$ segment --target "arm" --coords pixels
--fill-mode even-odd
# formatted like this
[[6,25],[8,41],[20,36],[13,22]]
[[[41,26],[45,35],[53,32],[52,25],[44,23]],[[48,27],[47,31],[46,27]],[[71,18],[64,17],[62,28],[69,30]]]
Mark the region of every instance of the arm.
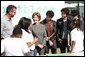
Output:
[[36,43],[38,40],[39,39],[35,37],[33,42],[28,42],[27,44],[29,47]]
[[[39,38],[38,37],[38,35],[37,37],[33,30],[33,26],[31,29],[34,39],[34,40]],[[39,42],[37,41],[33,41],[32,45],[34,43],[37,43],[37,44],[34,45],[37,46],[38,43],[36,42]]]
[[4,27],[4,23],[5,22],[1,21],[1,38],[4,38],[2,36]]
[[68,44],[68,48],[70,45],[70,37],[69,33],[67,38]]
[[56,36],[58,41],[62,40],[60,38],[60,29],[58,23],[59,25],[59,21],[57,21],[56,24]]
[[53,25],[53,29],[54,33],[49,37],[50,41],[51,39],[54,40],[56,35],[56,22],[54,22]]
[[27,56],[30,56],[30,53],[28,52],[23,55]]
[[44,30],[43,39],[42,45],[45,46],[46,46],[46,42],[47,34],[44,26]]
[[74,41],[72,41],[72,47],[71,54],[73,52],[76,42]]

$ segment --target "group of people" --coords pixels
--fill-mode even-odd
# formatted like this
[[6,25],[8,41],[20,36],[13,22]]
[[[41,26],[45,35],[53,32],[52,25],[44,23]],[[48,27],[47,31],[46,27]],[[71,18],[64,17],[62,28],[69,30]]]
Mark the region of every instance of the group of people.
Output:
[[84,49],[83,40],[84,42],[84,31],[85,30],[81,29],[81,22],[79,16],[79,12],[77,10],[73,10],[71,16],[72,16],[71,20],[69,17],[68,19],[69,12],[70,11],[66,8],[61,9],[61,15],[62,17],[56,21],[52,20],[53,16],[54,18],[54,12],[52,10],[48,10],[46,13],[46,18],[40,22],[41,18],[41,16],[39,12],[34,12],[32,16],[32,18],[34,22],[34,24],[32,24],[32,22],[30,18],[24,17],[21,18],[16,26],[13,28],[12,24],[11,19],[16,13],[17,7],[13,5],[9,5],[6,10],[6,14],[1,18],[1,53],[5,53],[6,56],[30,56],[45,55],[49,53],[49,49],[51,49],[52,54],[56,54],[57,52],[57,47],[60,47],[61,53],[66,53],[66,46],[67,48],[67,52],[71,52],[70,53],[74,52],[74,53],[78,52],[82,52]]

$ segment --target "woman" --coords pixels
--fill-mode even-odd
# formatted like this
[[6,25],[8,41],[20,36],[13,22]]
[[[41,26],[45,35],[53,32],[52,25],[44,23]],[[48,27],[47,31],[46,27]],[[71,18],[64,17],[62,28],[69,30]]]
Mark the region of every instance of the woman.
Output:
[[83,43],[84,37],[84,35],[80,27],[80,24],[78,20],[73,20],[73,23],[72,21],[71,26],[73,30],[71,32],[72,45],[72,49],[71,52],[74,53],[79,53],[83,51],[84,49]]
[[32,16],[34,23],[31,30],[32,30],[33,36],[38,38],[38,41],[35,45],[35,56],[37,52],[38,53],[40,54],[38,55],[44,55],[44,49],[46,45],[46,38],[47,36],[44,25],[40,24],[40,22],[39,22],[41,18],[41,16],[39,12],[34,12]]
[[23,33],[22,38],[27,44],[29,49],[30,49],[30,56],[34,56],[35,43],[38,41],[38,38],[33,38],[32,31],[31,33],[30,29],[32,26],[32,24],[31,19],[24,17],[22,17],[19,22],[18,24],[21,28]]

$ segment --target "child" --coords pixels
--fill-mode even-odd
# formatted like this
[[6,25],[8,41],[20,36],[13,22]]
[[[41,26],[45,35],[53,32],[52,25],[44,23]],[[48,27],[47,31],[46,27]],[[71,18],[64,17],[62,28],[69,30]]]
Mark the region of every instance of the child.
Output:
[[15,26],[14,30],[13,31],[13,36],[11,37],[9,37],[5,39],[1,42],[1,53],[5,52],[6,54],[4,55],[9,56],[24,56],[25,54],[25,56],[30,54],[28,53],[29,51],[27,44],[21,39],[22,35],[22,31],[20,27],[19,26]]

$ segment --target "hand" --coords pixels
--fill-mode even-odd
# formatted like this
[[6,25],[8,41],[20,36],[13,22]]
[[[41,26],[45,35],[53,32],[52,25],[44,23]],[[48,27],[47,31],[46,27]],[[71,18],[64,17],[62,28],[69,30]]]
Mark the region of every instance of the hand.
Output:
[[46,40],[47,41],[50,39],[47,37]]
[[31,42],[29,42],[27,43],[28,47],[32,46]]
[[53,46],[53,42],[49,40],[49,45],[52,46]]
[[57,40],[60,42],[61,40],[62,39]]
[[60,42],[58,43],[62,43],[62,40],[61,39],[57,40]]
[[36,43],[38,40],[38,38],[35,37],[34,40]]
[[40,44],[38,44],[38,47],[42,49],[44,46]]
[[67,46],[69,49],[70,45],[70,44],[68,44]]

